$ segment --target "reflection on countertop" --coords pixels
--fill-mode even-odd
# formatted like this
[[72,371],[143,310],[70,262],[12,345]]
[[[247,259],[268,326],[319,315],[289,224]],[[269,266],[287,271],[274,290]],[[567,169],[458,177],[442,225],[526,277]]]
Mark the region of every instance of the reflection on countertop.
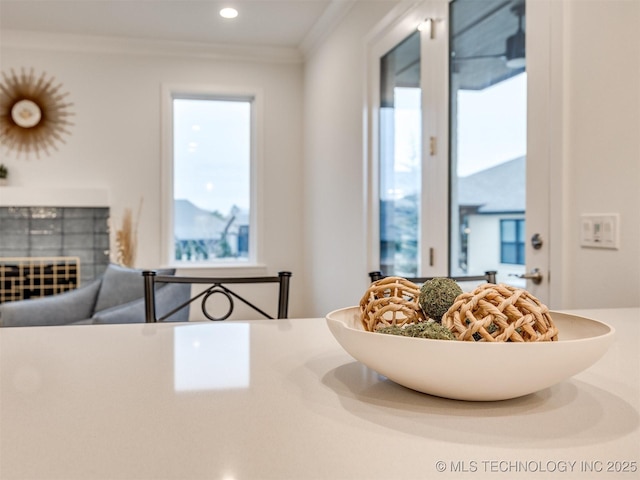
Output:
[[250,325],[245,323],[222,323],[213,328],[208,324],[198,325],[188,325],[174,329],[174,385],[176,392],[191,391],[218,390],[248,388],[250,381]]

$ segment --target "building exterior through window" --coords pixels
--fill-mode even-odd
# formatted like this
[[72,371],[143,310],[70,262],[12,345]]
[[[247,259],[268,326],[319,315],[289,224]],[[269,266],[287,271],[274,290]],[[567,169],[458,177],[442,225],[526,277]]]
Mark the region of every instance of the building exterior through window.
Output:
[[252,99],[189,94],[183,96],[175,94],[172,100],[173,140],[173,233],[172,262],[203,263],[230,262],[246,262],[251,256],[250,248],[251,222],[252,124]]
[[[513,283],[513,274],[524,273],[525,190],[526,182],[526,103],[527,81],[524,44],[525,0],[501,1],[452,0],[447,7],[446,28],[408,31],[403,38],[378,58],[379,94],[377,144],[378,186],[379,260],[381,269],[386,275],[423,276],[436,269],[439,275],[476,276],[495,269],[501,281]],[[445,108],[436,103],[440,92],[448,92],[449,101]],[[442,238],[439,232],[447,232],[448,245],[436,245],[435,237]],[[447,75],[441,74],[441,58],[448,58]],[[441,216],[433,212],[449,212]]]

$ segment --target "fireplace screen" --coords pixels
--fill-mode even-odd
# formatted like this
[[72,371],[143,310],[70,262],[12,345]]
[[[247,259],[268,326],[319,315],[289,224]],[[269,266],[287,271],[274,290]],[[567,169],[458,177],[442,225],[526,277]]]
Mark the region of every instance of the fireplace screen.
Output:
[[48,295],[52,295],[77,288],[79,281],[80,261],[79,257],[0,257],[0,303],[12,301],[43,297]]

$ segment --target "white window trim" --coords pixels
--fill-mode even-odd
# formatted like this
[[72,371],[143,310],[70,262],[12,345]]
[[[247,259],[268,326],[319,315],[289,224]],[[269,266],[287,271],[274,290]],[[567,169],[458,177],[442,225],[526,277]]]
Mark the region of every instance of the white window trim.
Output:
[[[225,86],[206,85],[162,84],[161,91],[161,164],[160,203],[161,211],[160,226],[161,264],[182,269],[204,269],[216,271],[228,270],[253,272],[257,269],[262,270],[265,266],[259,262],[264,258],[260,239],[263,238],[263,216],[260,208],[263,203],[263,130],[264,126],[263,115],[263,93],[261,88],[237,88]],[[227,100],[240,99],[252,99],[250,178],[250,214],[249,259],[244,261],[228,260],[217,260],[197,263],[176,261],[173,257],[173,165],[173,98],[188,98],[189,97]]]
[[[394,19],[385,19],[387,26],[382,26],[367,40],[367,53],[364,139],[365,169],[367,178],[366,191],[366,202],[368,241],[368,270],[377,270],[380,264],[379,185],[379,139],[378,130],[380,75],[380,58],[410,35],[425,18],[438,19],[434,24],[437,33],[432,40],[427,32],[421,32],[421,46],[424,50],[421,75],[423,122],[422,156],[423,160],[422,176],[421,221],[419,230],[420,254],[418,258],[419,276],[447,276],[449,268],[449,224],[448,211],[449,207],[448,108],[448,10],[449,0],[433,0],[418,3],[404,2]],[[437,153],[431,157],[429,139],[432,135],[438,139]],[[435,249],[434,264],[430,265],[430,248]]]

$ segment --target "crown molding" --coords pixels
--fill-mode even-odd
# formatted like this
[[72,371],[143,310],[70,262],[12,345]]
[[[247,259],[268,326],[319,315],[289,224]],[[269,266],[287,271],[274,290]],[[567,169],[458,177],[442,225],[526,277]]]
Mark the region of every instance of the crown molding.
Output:
[[[399,24],[407,20],[406,18],[411,12],[416,10],[421,6],[426,3],[425,0],[398,0],[397,4],[383,17],[365,37],[365,44],[370,45],[378,41],[386,35]],[[415,21],[413,18],[407,21]],[[419,23],[415,20],[416,25]],[[447,0],[450,2],[453,0]]]
[[74,34],[58,34],[19,30],[13,30],[5,29],[0,32],[0,46],[14,48],[34,50],[113,54],[126,55],[169,56],[234,61],[268,63],[301,64],[304,57],[298,48],[228,45],[158,40],[151,40],[135,38],[78,35]]
[[306,57],[312,53],[331,33],[342,21],[344,18],[359,0],[332,0],[322,15],[305,37],[299,46],[303,56]]

